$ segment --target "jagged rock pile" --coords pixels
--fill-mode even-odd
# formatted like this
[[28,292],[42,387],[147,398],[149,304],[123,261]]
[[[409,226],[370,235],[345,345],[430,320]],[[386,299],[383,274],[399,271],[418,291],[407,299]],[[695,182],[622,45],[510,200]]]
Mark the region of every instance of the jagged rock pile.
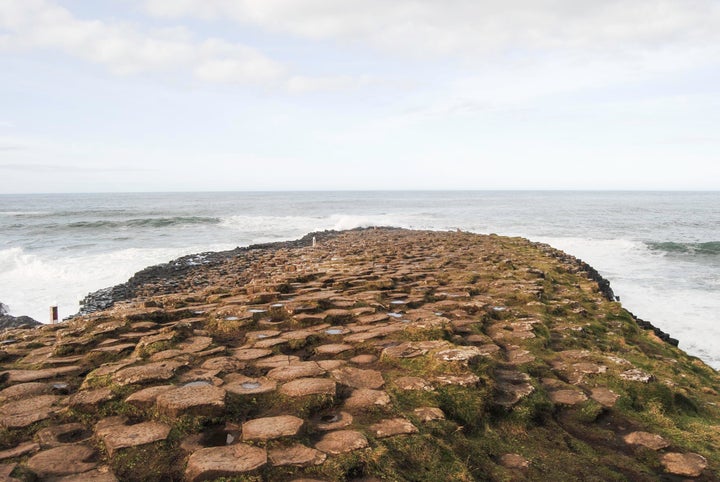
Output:
[[117,480],[209,480],[226,477],[242,480],[654,480],[662,476],[693,477],[703,481],[720,479],[720,418],[717,373],[638,326],[632,316],[598,287],[597,274],[552,248],[516,238],[372,228],[326,236],[319,245],[247,250],[184,274],[173,294],[158,294],[157,286],[136,287],[145,296],[107,310],[35,330],[11,330],[1,339],[0,476],[10,480],[112,481]]
[[17,317],[9,315],[6,304],[0,303],[0,331],[12,328],[31,328],[42,324],[41,323],[28,316],[19,316]]

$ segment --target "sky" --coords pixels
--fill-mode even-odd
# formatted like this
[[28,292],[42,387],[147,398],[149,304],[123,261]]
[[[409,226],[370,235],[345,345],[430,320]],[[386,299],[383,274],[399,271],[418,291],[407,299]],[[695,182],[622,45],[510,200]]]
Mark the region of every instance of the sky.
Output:
[[716,0],[440,0],[0,0],[0,193],[62,192],[425,189],[565,189],[720,190],[720,3]]

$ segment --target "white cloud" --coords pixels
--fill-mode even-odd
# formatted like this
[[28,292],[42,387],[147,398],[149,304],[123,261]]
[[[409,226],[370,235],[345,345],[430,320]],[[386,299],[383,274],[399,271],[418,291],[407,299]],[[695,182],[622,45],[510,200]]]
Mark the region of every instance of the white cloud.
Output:
[[244,45],[230,43],[215,39],[198,40],[185,29],[179,28],[145,30],[134,25],[114,21],[86,20],[78,19],[68,10],[44,0],[0,1],[0,30],[6,30],[0,41],[0,48],[29,49],[36,48],[61,51],[67,54],[104,65],[114,73],[125,74],[153,71],[190,71],[200,79],[219,82],[259,83],[270,82],[281,82],[286,74],[283,66],[254,49]]
[[[374,57],[408,62],[405,77],[418,70],[427,86],[411,90],[431,92],[418,98],[427,114],[435,116],[522,105],[535,99],[563,93],[598,90],[609,86],[656,80],[665,74],[718,65],[720,55],[720,3],[715,0],[547,0],[506,0],[502,2],[487,0],[281,0],[134,0],[142,3],[149,14],[162,18],[229,19],[243,26],[250,25],[275,34],[288,35],[344,46],[351,56],[359,48],[370,48]],[[366,84],[341,74],[311,78],[294,74],[286,81],[286,87],[293,92],[345,88]],[[377,82],[389,81],[387,65],[378,64],[372,73]]]
[[501,53],[516,49],[534,51],[541,49],[626,50],[630,48],[660,48],[669,43],[687,42],[695,44],[719,39],[720,4],[714,0],[608,0],[602,2],[585,0],[507,0],[503,2],[475,0],[375,0],[347,1],[325,0],[144,0],[146,10],[153,15],[168,17],[190,16],[206,18],[231,18],[240,23],[257,25],[271,31],[287,33],[309,38],[367,43],[380,48],[419,55],[431,53],[473,56],[479,53]]

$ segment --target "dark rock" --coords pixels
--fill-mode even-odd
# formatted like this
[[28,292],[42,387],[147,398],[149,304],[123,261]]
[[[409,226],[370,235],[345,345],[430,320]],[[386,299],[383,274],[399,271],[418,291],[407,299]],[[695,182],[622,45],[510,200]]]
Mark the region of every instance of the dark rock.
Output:
[[0,330],[15,328],[32,328],[43,324],[27,316],[20,316],[16,317],[8,314],[8,306],[0,302]]

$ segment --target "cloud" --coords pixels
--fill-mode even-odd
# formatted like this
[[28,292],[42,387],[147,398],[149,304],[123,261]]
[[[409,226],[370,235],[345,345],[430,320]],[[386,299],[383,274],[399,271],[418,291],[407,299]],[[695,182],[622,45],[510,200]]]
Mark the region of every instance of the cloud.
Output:
[[[720,3],[715,0],[606,0],[601,2],[586,0],[508,0],[501,2],[470,0],[349,0],[340,2],[333,0],[137,0],[151,16],[167,19],[232,20],[243,28],[249,26],[271,34],[307,39],[316,44],[343,49],[350,55],[370,53],[369,67],[376,82],[387,81],[393,70],[386,62],[398,62],[406,79],[411,77],[426,85],[413,87],[413,91],[436,92],[428,98],[417,97],[429,116],[465,114],[495,109],[500,106],[513,108],[539,98],[655,79],[667,74],[718,66],[720,57]],[[309,78],[294,74],[285,79],[285,87],[292,92],[357,88],[369,84],[342,74]]]
[[101,167],[91,166],[69,165],[40,164],[4,163],[0,163],[0,171],[36,172],[49,173],[65,173],[72,172],[76,173],[87,172],[98,173],[107,172],[111,173],[118,172],[142,172],[155,171],[156,169],[119,166],[109,166]]
[[216,82],[251,83],[282,83],[287,74],[284,66],[248,46],[212,38],[200,40],[184,28],[142,29],[135,25],[115,21],[87,20],[76,18],[71,12],[46,0],[24,0],[19,2],[8,1],[0,2],[0,35],[0,48],[11,49],[43,49],[59,51],[93,62],[105,65],[112,73],[123,74],[158,71],[189,71],[198,79]]
[[654,49],[680,42],[697,44],[719,39],[720,4],[714,0],[606,0],[601,2],[584,0],[507,0],[503,2],[468,0],[393,0],[335,1],[331,0],[144,0],[146,11],[155,16],[170,17],[230,18],[241,24],[258,26],[269,31],[287,33],[311,39],[330,39],[343,42],[369,44],[382,49],[422,56],[433,54],[470,56],[501,53],[522,54],[545,49],[568,50],[625,51],[629,48]]

